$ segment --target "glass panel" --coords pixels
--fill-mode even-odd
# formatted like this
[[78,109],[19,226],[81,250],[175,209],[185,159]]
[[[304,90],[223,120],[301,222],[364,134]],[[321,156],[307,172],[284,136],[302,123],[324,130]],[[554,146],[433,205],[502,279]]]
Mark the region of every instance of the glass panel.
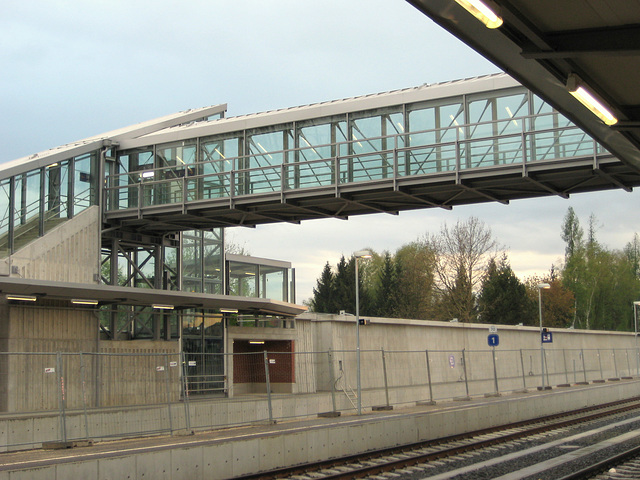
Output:
[[[396,146],[396,140],[394,136],[401,132],[404,124],[402,113],[389,109],[378,110],[354,114],[350,123],[351,136],[348,154],[353,156],[347,161],[341,160],[340,165],[340,183],[373,180],[393,176],[393,154],[391,150]],[[342,149],[341,155],[348,153]]]
[[95,173],[96,154],[90,153],[75,158],[74,160],[74,215],[95,203],[95,187],[94,183],[96,172]]
[[240,172],[236,175],[235,195],[242,195],[260,193],[277,192],[281,190],[282,186],[281,173],[282,169],[281,165],[276,167],[266,167],[253,169]]
[[154,288],[155,284],[155,258],[152,251],[149,251],[145,249],[139,249],[133,254],[138,268],[135,273],[134,280],[134,286],[138,288]]
[[205,286],[204,291],[208,293],[222,293],[222,272],[223,268],[222,245],[221,232],[217,229],[212,232],[203,231],[203,248],[204,280]]
[[[138,207],[139,186],[143,178],[147,181],[153,181],[155,174],[153,171],[154,165],[152,147],[143,149],[126,151],[118,155],[118,171],[117,175],[113,180],[113,186],[117,188],[117,194],[115,200],[118,209]],[[145,194],[149,197],[144,199],[143,204],[149,205],[153,205],[153,189],[150,188]]]
[[438,107],[438,114],[439,120],[437,140],[439,142],[454,142],[458,139],[464,138],[464,130],[460,127],[465,124],[464,113],[464,109],[462,104],[452,104]]
[[211,174],[204,175],[189,176],[187,183],[187,201],[228,197],[230,196],[231,175],[229,173]]
[[39,236],[40,202],[40,184],[41,170],[35,170],[16,177],[16,191],[14,207],[14,250],[24,246],[33,236],[35,231],[35,236]]
[[535,131],[527,136],[527,147],[528,161],[561,159],[576,156],[592,155],[594,147],[593,140],[577,128],[565,117],[561,115],[548,104],[536,96],[533,96],[533,110],[536,115],[531,121],[530,128]]
[[416,175],[455,170],[456,166],[456,147],[455,142],[460,138],[464,138],[464,110],[461,103],[429,106],[420,105],[418,109],[409,110],[409,123],[410,133],[403,136],[405,144],[412,147],[399,154],[399,175]]
[[202,139],[201,144],[201,173],[204,174],[217,173],[234,169],[234,165],[241,154],[242,134],[235,134],[231,136],[211,137]]
[[253,265],[236,262],[229,262],[229,294],[233,295],[249,297],[256,297],[256,287],[257,265]]
[[121,286],[131,286],[131,277],[130,266],[128,260],[124,257],[122,253],[119,253],[118,258],[118,275],[117,284]]
[[298,128],[298,143],[299,147],[298,154],[298,161],[303,162],[332,158],[334,149],[331,146],[333,135],[332,136],[333,126],[330,122],[324,124],[304,126]]
[[154,317],[157,316],[159,321],[161,321],[161,314],[155,314],[151,308],[147,307],[135,307],[133,313],[133,327],[132,338],[139,339],[146,339],[153,338],[154,326]]
[[183,291],[202,292],[202,269],[201,244],[201,239],[198,231],[189,231],[183,233],[182,252],[182,264],[183,286]]
[[285,269],[265,266],[260,266],[260,297],[280,301],[286,301]]
[[10,189],[11,179],[5,179],[0,182],[0,257],[4,257],[10,254],[9,247],[9,225],[11,213],[10,208]]
[[163,285],[162,289],[173,290],[179,290],[179,285],[178,258],[179,249],[172,247],[164,247]]
[[68,185],[69,161],[47,167],[45,170],[45,220],[44,224],[45,232],[53,228],[68,217]]
[[[469,102],[469,116],[468,139],[482,139],[466,143],[467,155],[466,162],[462,164],[463,168],[473,168],[492,165],[507,164],[523,161],[521,134],[523,130],[523,118],[529,113],[528,96],[526,90],[518,93],[495,97],[473,100]],[[507,139],[503,136],[510,135]]]
[[335,177],[333,157],[337,154],[336,143],[346,142],[346,122],[341,116],[329,119],[314,120],[297,124],[297,142],[296,165],[287,165],[285,173],[285,188],[291,189],[333,185]]
[[290,161],[288,154],[282,151],[293,147],[293,136],[290,128],[275,127],[263,133],[256,133],[247,135],[247,151],[248,157],[240,168],[254,168],[277,165]]
[[171,144],[158,145],[156,148],[156,160],[155,164],[156,168],[173,167],[177,167],[179,168],[196,163],[196,141],[194,139]]

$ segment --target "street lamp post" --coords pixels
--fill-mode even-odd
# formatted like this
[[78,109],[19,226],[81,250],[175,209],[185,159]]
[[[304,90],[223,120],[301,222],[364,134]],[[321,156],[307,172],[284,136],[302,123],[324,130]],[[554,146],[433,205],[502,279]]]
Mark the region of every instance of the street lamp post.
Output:
[[633,304],[634,310],[633,308],[634,318],[634,330],[635,352],[637,368],[637,375],[640,375],[640,361],[638,349],[638,335],[637,308],[640,304],[640,301],[635,301]]
[[540,340],[541,362],[541,370],[542,390],[545,390],[545,382],[544,353],[543,332],[543,328],[542,324],[543,320],[542,315],[542,295],[541,293],[543,289],[550,289],[550,284],[546,283],[541,283],[536,287],[538,287],[539,297],[539,310],[540,332]]
[[355,278],[356,308],[355,307],[356,315],[356,349],[357,371],[357,414],[361,415],[362,411],[361,390],[361,369],[360,346],[359,325],[360,327],[359,314],[359,281],[358,258],[371,258],[373,254],[368,250],[362,250],[354,253],[355,261]]

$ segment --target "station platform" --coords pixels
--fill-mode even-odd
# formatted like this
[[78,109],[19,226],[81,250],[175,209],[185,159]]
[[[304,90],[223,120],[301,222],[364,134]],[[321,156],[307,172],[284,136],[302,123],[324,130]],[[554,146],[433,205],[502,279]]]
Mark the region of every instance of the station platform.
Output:
[[536,390],[490,397],[471,398],[430,404],[422,404],[394,410],[365,411],[359,416],[351,412],[343,412],[338,416],[317,417],[270,424],[260,424],[185,435],[161,436],[84,444],[64,449],[44,449],[0,454],[0,480],[49,480],[164,479],[168,480],[229,479],[268,470],[357,454],[372,450],[409,444],[614,401],[640,396],[640,379],[634,378],[583,385],[558,386],[550,390]]

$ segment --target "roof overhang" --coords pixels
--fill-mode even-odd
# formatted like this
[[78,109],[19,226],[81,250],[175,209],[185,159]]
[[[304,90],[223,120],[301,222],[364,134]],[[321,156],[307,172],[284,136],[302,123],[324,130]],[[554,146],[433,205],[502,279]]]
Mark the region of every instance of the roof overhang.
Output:
[[56,300],[89,299],[98,301],[98,305],[117,305],[150,306],[159,304],[173,306],[175,310],[190,309],[237,309],[240,314],[247,313],[273,315],[292,317],[307,311],[307,307],[289,303],[266,299],[176,291],[150,289],[89,284],[71,283],[27,279],[11,277],[0,277],[0,293],[4,295],[15,295],[34,296],[44,299]]
[[212,106],[183,111],[115,130],[82,140],[67,144],[15,160],[3,163],[0,167],[0,178],[5,178],[39,168],[45,167],[54,163],[78,156],[123,142],[180,125],[186,125],[199,122],[206,118],[219,115],[224,116],[227,109],[226,103]]
[[[636,2],[624,0],[592,0],[583,5],[579,2],[559,2],[555,0],[493,0],[505,23],[498,29],[488,29],[453,0],[406,0],[436,23],[467,44],[552,105],[593,137],[623,162],[640,171],[640,91],[637,87],[640,77],[640,12]],[[566,86],[568,78],[573,72],[583,79],[593,92],[611,106],[620,119],[617,125],[609,127],[592,114],[570,94]]]

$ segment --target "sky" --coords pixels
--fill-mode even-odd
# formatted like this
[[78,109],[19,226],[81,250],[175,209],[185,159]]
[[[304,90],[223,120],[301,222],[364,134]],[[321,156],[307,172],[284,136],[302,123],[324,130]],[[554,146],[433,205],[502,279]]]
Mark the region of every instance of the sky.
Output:
[[[293,0],[90,0],[30,0],[3,3],[0,27],[0,163],[108,131],[183,110],[223,103],[228,105],[227,117],[496,73],[500,70],[429,20],[403,0],[323,0],[312,2]],[[613,191],[574,195],[570,199],[550,198],[456,207],[452,211],[437,209],[353,217],[347,220],[330,219],[305,221],[300,225],[279,224],[226,230],[227,240],[256,256],[291,261],[296,271],[298,304],[309,298],[326,261],[335,266],[339,259],[365,247],[392,253],[404,244],[473,216],[483,221],[507,252],[512,267],[520,278],[547,274],[552,264],[561,264],[565,249],[559,231],[568,208],[573,207],[585,228],[592,213],[597,218],[597,239],[609,248],[622,249],[640,229],[638,210],[640,193]]]

